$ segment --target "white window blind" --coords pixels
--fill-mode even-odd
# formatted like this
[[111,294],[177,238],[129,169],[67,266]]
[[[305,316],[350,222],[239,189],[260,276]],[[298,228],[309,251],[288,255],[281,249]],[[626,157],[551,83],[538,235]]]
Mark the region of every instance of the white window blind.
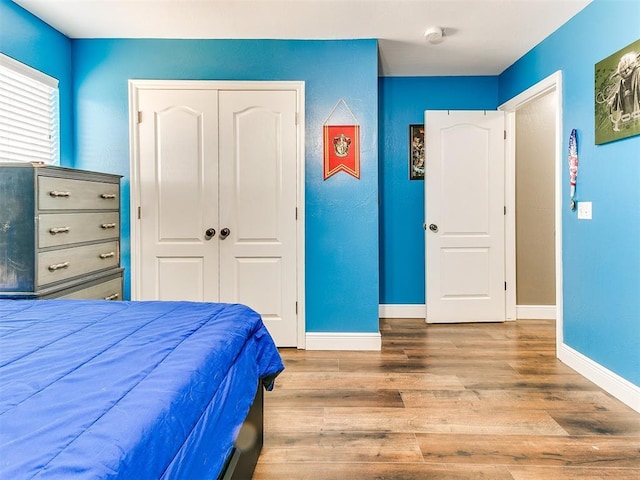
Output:
[[46,164],[59,164],[59,113],[58,80],[47,75],[0,53],[0,162],[42,162]]

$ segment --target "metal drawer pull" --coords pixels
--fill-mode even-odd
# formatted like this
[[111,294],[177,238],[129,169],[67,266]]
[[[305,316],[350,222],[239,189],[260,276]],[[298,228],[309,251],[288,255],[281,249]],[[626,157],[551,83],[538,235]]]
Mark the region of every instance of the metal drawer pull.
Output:
[[108,296],[103,299],[105,300],[109,300],[109,301],[113,300],[117,300],[119,298],[119,294],[118,293],[114,293],[114,294]]
[[102,193],[100,196],[101,198],[106,199],[114,199],[116,198],[116,194],[114,194]]
[[72,192],[58,191],[53,190],[55,191],[50,191],[49,194],[52,197],[70,197]]
[[53,235],[55,235],[59,233],[66,233],[70,232],[70,227],[53,227],[49,229],[49,233]]
[[99,255],[99,258],[104,259],[110,258],[115,256],[115,252],[111,252],[107,253],[103,253]]
[[115,223],[103,223],[102,225],[101,223],[101,228],[104,229],[109,229],[114,228],[118,225]]
[[50,265],[48,268],[49,271],[53,272],[60,269],[65,269],[69,267],[70,266],[70,262],[62,262],[64,263]]

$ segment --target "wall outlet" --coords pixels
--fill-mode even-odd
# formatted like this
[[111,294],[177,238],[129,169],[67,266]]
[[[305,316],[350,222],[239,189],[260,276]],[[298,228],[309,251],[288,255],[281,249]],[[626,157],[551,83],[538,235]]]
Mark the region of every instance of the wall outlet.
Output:
[[592,202],[577,202],[577,207],[578,219],[591,220],[592,218]]

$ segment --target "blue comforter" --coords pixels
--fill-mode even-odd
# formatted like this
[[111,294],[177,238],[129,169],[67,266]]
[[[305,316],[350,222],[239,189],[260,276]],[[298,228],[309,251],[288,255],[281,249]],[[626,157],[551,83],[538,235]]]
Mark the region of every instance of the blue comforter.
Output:
[[216,478],[233,446],[234,438],[248,411],[260,379],[267,379],[267,387],[284,367],[277,351],[258,314],[243,305],[178,302],[115,302],[74,300],[20,301],[2,300],[0,306],[0,479],[124,478],[131,479],[178,478]]

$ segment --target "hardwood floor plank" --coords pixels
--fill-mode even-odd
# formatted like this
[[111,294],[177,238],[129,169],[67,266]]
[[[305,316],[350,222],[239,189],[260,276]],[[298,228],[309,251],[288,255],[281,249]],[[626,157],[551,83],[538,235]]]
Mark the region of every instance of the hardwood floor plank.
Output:
[[552,412],[552,417],[572,435],[596,435],[619,436],[640,436],[640,420],[637,413],[630,410],[627,412],[612,412],[608,411],[586,412],[575,411],[573,412]]
[[508,467],[514,480],[539,480],[546,479],[579,480],[601,480],[605,479],[618,480],[637,480],[640,476],[640,470],[636,469],[612,468],[586,468],[564,467]]
[[[268,447],[264,448],[261,460],[266,463],[279,463],[300,462],[312,458],[320,458],[325,462],[389,462],[402,463],[423,461],[423,456],[414,434],[378,432],[322,432],[317,435],[310,436],[305,432],[282,432],[268,436]],[[289,448],[294,444],[297,448]]]
[[265,401],[269,406],[320,407],[328,405],[344,407],[374,407],[397,408],[404,408],[405,405],[399,391],[382,389],[374,390],[339,390],[303,389],[289,390],[281,388],[272,390]]
[[492,372],[515,375],[518,373],[508,362],[500,361],[482,361],[472,363],[452,360],[448,361],[434,361],[430,359],[418,358],[405,358],[403,359],[383,359],[374,362],[364,359],[356,359],[342,360],[340,363],[340,371],[345,372],[363,372],[367,373],[382,372],[426,372],[438,375],[458,375],[462,370],[469,375],[485,375],[489,368]]
[[427,373],[401,373],[391,372],[379,373],[353,372],[340,372],[336,374],[321,372],[312,374],[296,372],[289,372],[285,370],[278,378],[278,385],[287,389],[323,389],[327,390],[340,389],[404,389],[409,390],[413,389],[426,390],[432,389],[449,390],[465,390],[464,386],[456,375],[435,375]]
[[430,406],[423,408],[388,409],[380,408],[352,408],[330,407],[325,409],[323,430],[404,432],[425,433],[457,433],[462,434],[473,433],[515,435],[529,433],[539,435],[567,435],[566,431],[545,411],[499,411],[492,409],[474,410],[449,406],[434,407]]
[[620,411],[626,412],[628,408],[602,391],[570,391],[560,388],[543,391],[479,390],[447,391],[427,391],[409,390],[400,392],[406,408],[415,408],[438,405],[472,408],[479,408],[483,406],[498,410],[532,410],[577,412]]
[[[259,462],[254,473],[253,480],[285,479],[290,480],[515,480],[506,467],[499,466],[477,465],[432,465],[421,463],[414,464],[382,463],[334,463],[306,462],[275,464],[270,464]],[[550,479],[562,477],[546,477]]]
[[302,431],[309,432],[318,433],[323,430],[324,420],[324,409],[321,407],[308,408],[287,406],[288,407],[271,407],[265,401],[264,410],[264,432],[265,437],[272,433],[288,432],[289,431],[298,432]]
[[558,389],[590,391],[598,389],[594,384],[575,374],[551,375],[500,375],[496,373],[492,375],[488,374],[482,377],[469,375],[462,371],[457,377],[466,388],[476,390],[499,390],[497,389],[519,391],[523,390],[532,391],[544,391]]
[[623,467],[640,469],[640,438],[589,436],[576,437],[516,435],[508,436],[490,435],[415,434],[426,462],[441,463],[462,463],[504,465],[573,466],[604,468],[605,467]]

